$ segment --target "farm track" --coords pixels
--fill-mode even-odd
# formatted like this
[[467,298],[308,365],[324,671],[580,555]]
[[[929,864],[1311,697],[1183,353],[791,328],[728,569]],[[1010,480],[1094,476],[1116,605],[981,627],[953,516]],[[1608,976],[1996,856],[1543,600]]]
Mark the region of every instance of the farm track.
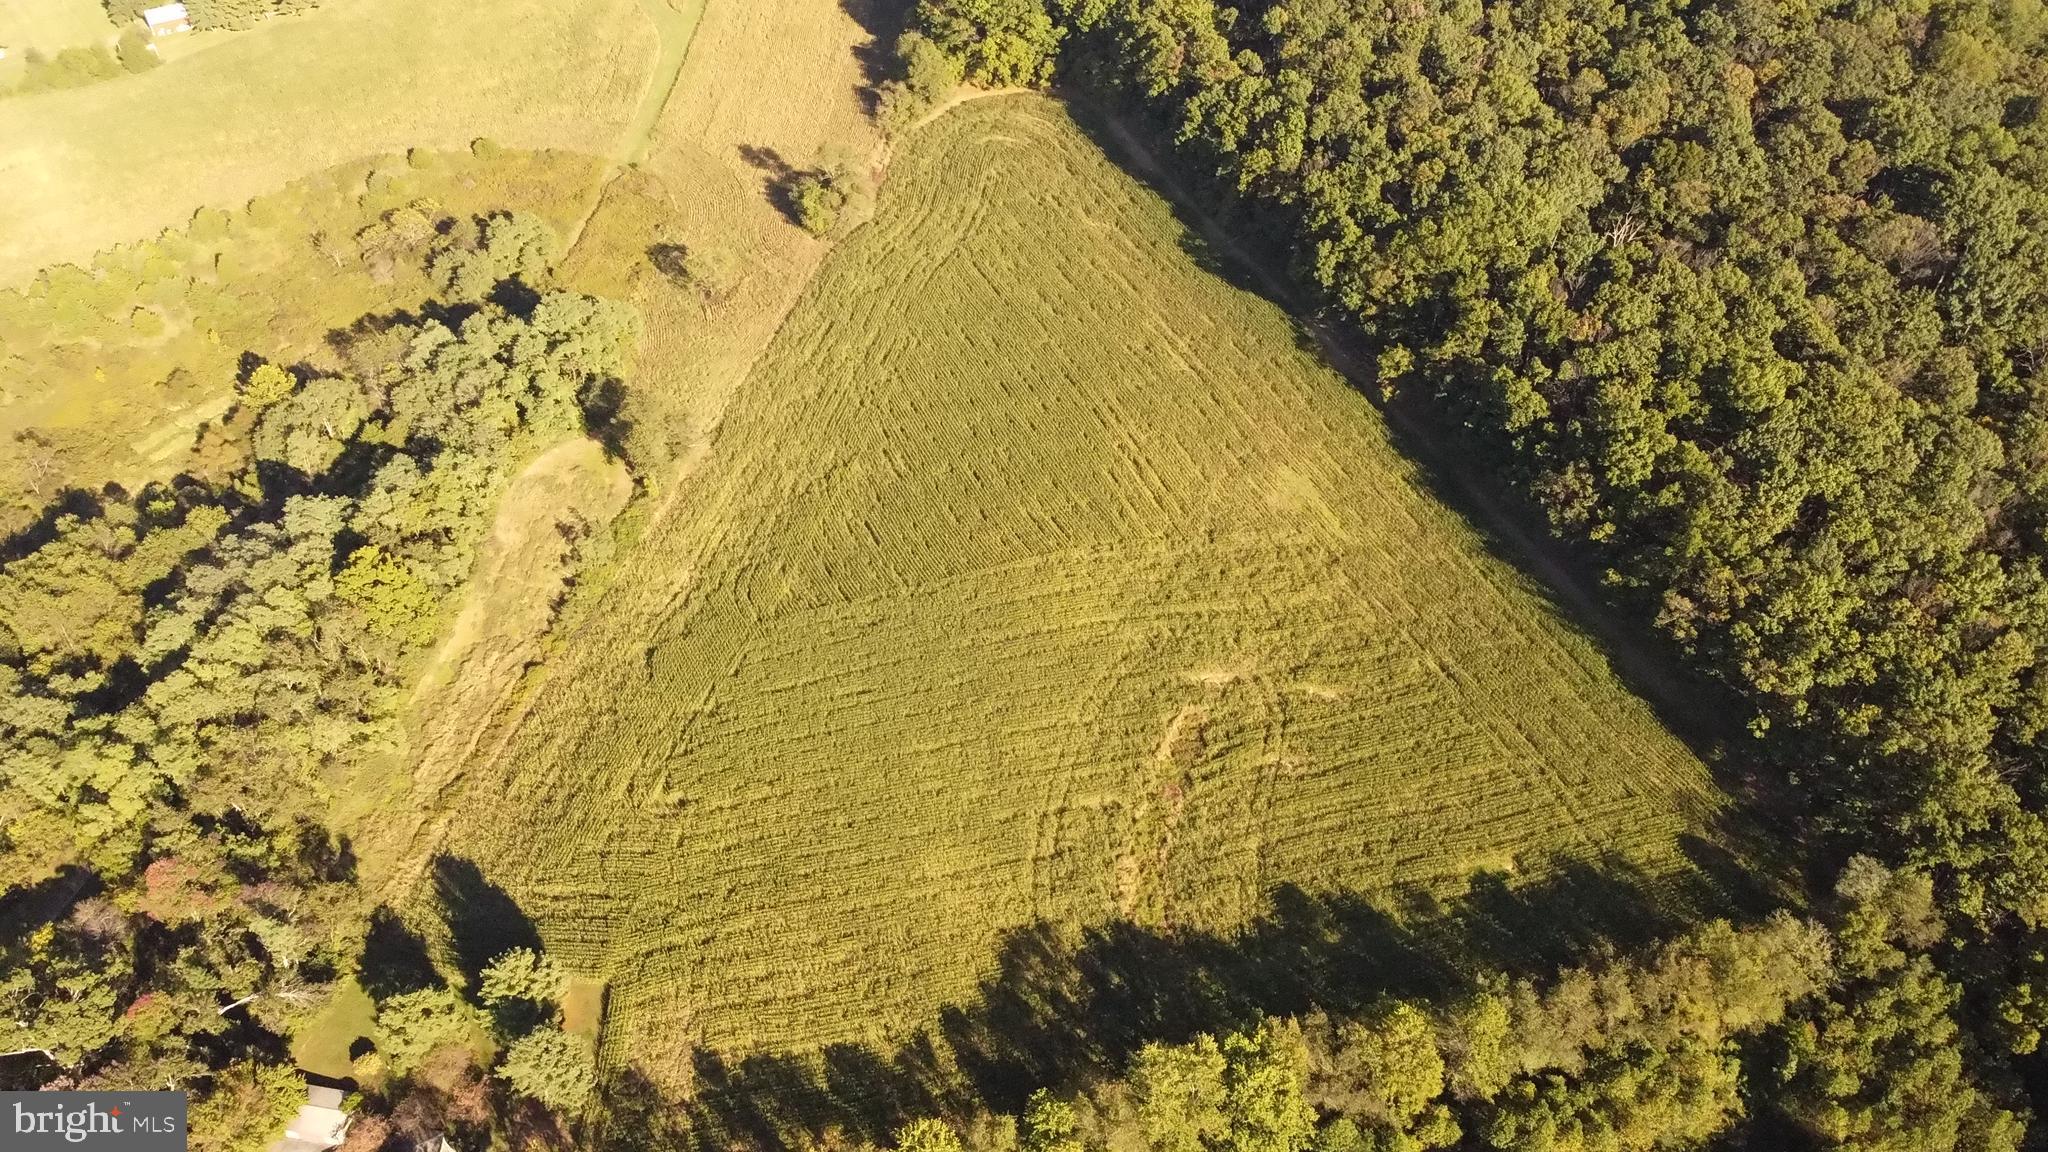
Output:
[[958,107],[908,140],[873,220],[841,246],[701,441],[702,467],[649,525],[636,562],[524,700],[501,754],[470,764],[461,796],[519,797],[517,808],[452,803],[445,836],[512,891],[566,960],[614,982],[608,1058],[632,1053],[665,1082],[686,1082],[690,1046],[811,1046],[912,1024],[973,988],[1005,932],[1038,919],[1084,924],[1122,913],[1153,924],[1226,930],[1259,913],[1272,884],[1454,893],[1477,872],[1539,878],[1568,861],[1617,862],[1652,879],[1687,871],[1679,838],[1702,831],[1719,807],[1703,767],[1609,676],[1603,658],[1450,513],[1430,501],[1365,400],[1296,344],[1284,313],[1196,268],[1168,207],[1111,167],[1054,103],[1017,95]]
[[687,8],[679,9],[665,0],[641,0],[641,6],[657,28],[660,44],[657,60],[635,113],[611,154],[617,164],[637,164],[646,158],[656,128],[678,81],[708,0],[686,0]]
[[624,168],[645,161],[656,130],[678,82],[708,0],[688,0],[688,10],[678,10],[665,0],[639,0],[641,9],[656,29],[659,47],[655,61],[633,115],[612,147],[605,152],[606,164],[588,200],[588,206],[564,239],[563,251],[572,251],[603,204],[605,193]]

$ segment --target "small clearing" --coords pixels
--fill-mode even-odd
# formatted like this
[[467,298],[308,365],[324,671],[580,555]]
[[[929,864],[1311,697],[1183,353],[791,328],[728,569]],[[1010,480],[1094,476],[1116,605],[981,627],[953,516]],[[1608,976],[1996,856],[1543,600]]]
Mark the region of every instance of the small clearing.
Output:
[[608,458],[601,443],[581,437],[559,443],[536,458],[508,486],[477,564],[468,599],[417,683],[410,704],[422,718],[420,745],[423,763],[458,764],[472,751],[487,721],[528,668],[541,661],[544,641],[588,545],[601,538],[632,494],[631,479],[622,463]]

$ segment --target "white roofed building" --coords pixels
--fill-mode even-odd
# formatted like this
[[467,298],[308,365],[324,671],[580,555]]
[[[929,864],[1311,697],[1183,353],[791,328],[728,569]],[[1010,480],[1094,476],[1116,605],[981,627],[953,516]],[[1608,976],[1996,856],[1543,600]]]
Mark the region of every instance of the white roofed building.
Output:
[[336,1147],[345,1141],[352,1118],[343,1110],[344,1094],[337,1088],[311,1085],[308,1091],[308,1100],[288,1126],[283,1137],[270,1145],[271,1152],[319,1152]]
[[176,33],[188,32],[192,29],[186,4],[175,2],[148,8],[142,12],[141,16],[151,36],[160,37]]

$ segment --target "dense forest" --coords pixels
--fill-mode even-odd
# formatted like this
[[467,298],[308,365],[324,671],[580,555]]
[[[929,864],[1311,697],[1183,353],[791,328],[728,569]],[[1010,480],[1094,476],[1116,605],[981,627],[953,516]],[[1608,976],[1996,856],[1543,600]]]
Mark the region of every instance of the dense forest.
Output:
[[1603,947],[1557,971],[1512,973],[1463,956],[1445,979],[1414,988],[1392,970],[1426,962],[1386,938],[1327,966],[1297,933],[1308,920],[1263,924],[1222,946],[1230,961],[1173,932],[1145,944],[1111,927],[1069,943],[1053,931],[1005,953],[969,1023],[955,1018],[938,1054],[928,1033],[907,1037],[896,1060],[900,1081],[848,1096],[762,1059],[752,1101],[724,1099],[754,1060],[710,1081],[719,1091],[680,1104],[629,1092],[630,1074],[608,1093],[598,1148],[791,1147],[814,1149],[893,1147],[902,1152],[1473,1152],[1615,1152],[1687,1149],[2013,1150],[2021,1147],[2024,1121],[1971,1075],[1950,1014],[1960,990],[1940,974],[1928,949],[1943,935],[1928,876],[1854,856],[1810,919],[1780,911],[1741,926],[1714,919],[1626,953]]
[[[1802,1007],[1834,982],[1912,971],[1901,987],[1929,980],[1924,957],[1910,959],[1901,945],[1927,932],[1925,879],[1890,874],[1860,857],[1842,883],[1835,932],[1781,913],[1748,930],[1715,922],[1641,956],[1603,958],[1538,981],[1477,973],[1468,992],[1444,1002],[1388,1000],[1355,1018],[1264,1019],[1240,1032],[1143,1046],[1125,1072],[1075,1093],[1036,1093],[1022,1116],[1022,1148],[1147,1146],[1167,1152],[1302,1148],[1325,1152],[1420,1152],[1429,1148],[1479,1147],[1526,1152],[1697,1147],[1723,1134],[1764,1099],[1851,1147],[1906,1147],[1885,1141],[1887,1129],[1904,1121],[1925,1128],[1926,1147],[2013,1148],[2018,1127],[1942,1067],[1933,1047],[1881,1042],[1873,1051],[1843,1040],[1854,1033],[1828,1017],[1802,1017]],[[1883,1103],[1840,1090],[1844,1084],[1903,1071],[1917,1080],[1913,1090]],[[1779,1061],[1767,1092],[1746,1081],[1739,1048],[1761,1037]],[[1943,1004],[1907,993],[1908,1011],[1938,1013]]]
[[[0,1083],[10,1087],[183,1086],[196,1091],[194,1134],[216,1148],[269,1141],[304,1093],[280,1045],[359,964],[366,923],[349,844],[322,825],[351,768],[390,752],[409,671],[467,585],[498,494],[528,457],[561,438],[603,430],[638,327],[626,306],[545,288],[556,241],[544,222],[520,215],[434,220],[416,208],[395,210],[379,228],[419,221],[417,248],[441,294],[416,312],[369,317],[337,338],[347,372],[327,375],[246,356],[234,421],[248,430],[252,460],[230,480],[64,491],[13,545],[0,574],[0,861],[10,887],[0,894]],[[497,1011],[510,1048],[502,1075],[524,1094],[545,1099],[564,1076],[588,1078],[590,1055],[537,1025],[560,990],[552,969],[531,954],[509,954],[477,994]],[[408,1040],[483,1021],[483,1008],[423,988],[379,1019],[402,1074]]]
[[[1858,851],[1930,876],[1941,922],[1935,954],[1968,993],[1953,1011],[1968,1035],[1952,1049],[1993,1082],[2029,1071],[2048,1012],[2048,905],[2048,651],[2048,480],[2048,42],[2039,5],[2007,2],[1672,3],[1301,0],[1228,6],[1197,0],[923,0],[883,106],[913,103],[951,72],[983,86],[1060,82],[1151,128],[1248,243],[1276,253],[1366,353],[1372,387],[1391,402],[1420,406],[1488,448],[1557,532],[1597,556],[1616,592],[1745,700],[1752,748],[1795,804],[1817,877]],[[1808,1126],[1823,1146],[1985,1148],[1904,1124],[1885,1136]],[[1841,1023],[1876,1022],[1895,990],[1845,988]]]

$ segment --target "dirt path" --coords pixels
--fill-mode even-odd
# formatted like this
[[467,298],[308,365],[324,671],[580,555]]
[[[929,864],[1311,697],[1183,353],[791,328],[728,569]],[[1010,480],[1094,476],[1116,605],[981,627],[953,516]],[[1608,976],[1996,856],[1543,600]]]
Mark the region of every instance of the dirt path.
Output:
[[443,642],[431,657],[407,703],[410,707],[450,683],[475,650],[488,648],[489,642],[544,629],[547,606],[569,574],[577,537],[601,529],[623,509],[632,485],[622,466],[605,458],[603,445],[581,436],[555,445],[531,461],[508,485],[499,502],[491,533],[480,551],[468,599]]
[[660,47],[655,68],[635,115],[611,154],[616,166],[640,163],[646,158],[656,127],[679,78],[708,0],[677,0],[681,7],[673,6],[669,0],[641,0],[642,7],[657,27]]
[[895,134],[883,137],[877,144],[869,160],[870,176],[878,191],[894,153],[896,142],[918,131],[960,105],[980,99],[1029,92],[1033,89],[1014,87],[984,89],[963,85],[929,109],[907,128]]
[[[623,465],[607,457],[601,444],[583,436],[558,443],[534,459],[509,483],[500,499],[488,538],[479,550],[466,600],[445,638],[426,662],[404,707],[410,718],[413,811],[425,816],[455,780],[513,703],[528,669],[543,659],[544,646],[577,569],[584,543],[605,531],[631,498],[632,482]],[[401,850],[392,875],[409,886],[430,856]]]
[[645,161],[657,126],[680,77],[708,0],[675,0],[683,6],[679,9],[668,0],[640,0],[641,6],[657,30],[659,47],[656,62],[632,120],[607,154],[607,164],[592,193],[588,208],[576,222],[562,248],[565,253],[573,249],[603,202],[607,188],[625,167]]

